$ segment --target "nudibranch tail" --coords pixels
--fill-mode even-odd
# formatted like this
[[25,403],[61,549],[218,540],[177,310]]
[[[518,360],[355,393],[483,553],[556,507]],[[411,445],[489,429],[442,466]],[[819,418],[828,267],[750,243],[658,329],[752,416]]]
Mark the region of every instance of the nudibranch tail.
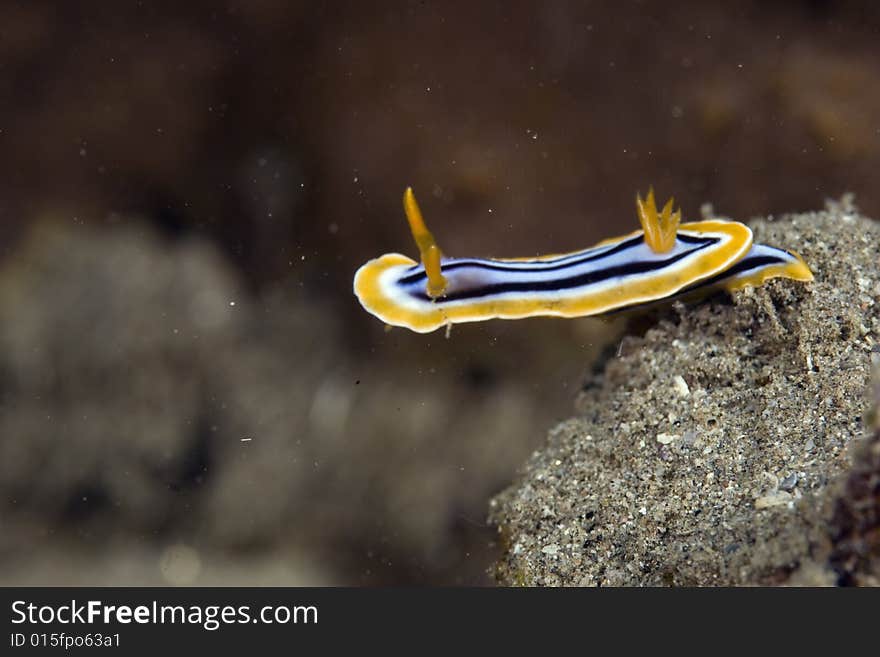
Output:
[[[693,283],[683,288],[675,294],[662,300],[667,301],[680,298],[693,299],[707,295],[720,289],[729,292],[740,290],[748,286],[758,286],[770,279],[782,277],[803,282],[813,281],[813,274],[802,258],[795,252],[764,244],[753,243],[746,255],[727,268],[712,276]],[[632,310],[655,305],[654,302],[621,309]]]
[[681,218],[680,210],[672,212],[674,200],[670,198],[659,215],[656,207],[653,190],[650,186],[648,193],[644,202],[637,193],[636,201],[639,219],[643,229],[645,241],[656,254],[670,252],[674,246],[677,233]]
[[801,256],[795,252],[762,244],[754,244],[746,256],[727,271],[722,283],[724,289],[731,292],[750,286],[756,287],[773,278],[786,278],[803,282],[809,282],[814,280],[813,274]]
[[445,293],[448,283],[446,279],[442,274],[441,263],[442,253],[433,235],[427,228],[411,187],[407,187],[404,193],[403,202],[405,212],[412,234],[420,253],[421,261],[427,274],[426,293],[432,298],[440,297]]

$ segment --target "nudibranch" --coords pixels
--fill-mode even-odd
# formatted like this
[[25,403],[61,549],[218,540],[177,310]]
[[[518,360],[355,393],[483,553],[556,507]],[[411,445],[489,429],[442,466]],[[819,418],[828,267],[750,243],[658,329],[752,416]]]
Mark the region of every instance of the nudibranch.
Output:
[[652,189],[643,201],[637,194],[636,205],[642,229],[621,237],[606,239],[587,249],[563,254],[507,259],[445,257],[425,223],[411,188],[406,189],[403,200],[405,213],[420,255],[420,263],[398,253],[385,254],[362,265],[354,276],[354,292],[364,309],[389,325],[405,327],[423,334],[452,324],[493,319],[515,319],[538,316],[577,317],[599,315],[648,304],[715,287],[731,290],[761,283],[777,276],[803,281],[812,280],[812,273],[798,254],[771,246],[753,243],[751,230],[740,222],[718,219],[681,223],[681,211],[674,211],[671,198],[658,213]]

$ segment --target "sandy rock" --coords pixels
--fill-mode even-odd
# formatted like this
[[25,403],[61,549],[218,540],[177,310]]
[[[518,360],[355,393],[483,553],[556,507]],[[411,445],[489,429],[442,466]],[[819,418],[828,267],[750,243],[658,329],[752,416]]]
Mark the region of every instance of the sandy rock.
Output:
[[[628,336],[598,378],[580,396],[577,416],[551,430],[547,445],[528,462],[521,480],[491,502],[491,520],[497,524],[504,551],[495,576],[505,584],[572,585],[697,585],[782,583],[798,568],[827,551],[833,527],[829,523],[836,503],[843,533],[863,537],[873,519],[835,501],[865,438],[864,418],[871,355],[880,340],[880,225],[862,217],[846,202],[830,204],[826,211],[752,222],[756,240],[797,250],[809,263],[817,279],[811,285],[779,280],[734,295],[664,310],[644,336]],[[867,476],[861,475],[858,495],[871,499]],[[689,394],[681,395],[677,376],[685,381]],[[846,563],[868,560],[863,550]],[[551,555],[543,547],[559,546]]]

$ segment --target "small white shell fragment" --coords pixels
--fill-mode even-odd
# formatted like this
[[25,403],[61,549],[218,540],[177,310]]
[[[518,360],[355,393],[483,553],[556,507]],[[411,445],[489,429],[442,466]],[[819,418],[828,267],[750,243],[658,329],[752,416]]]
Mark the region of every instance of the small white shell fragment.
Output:
[[755,500],[755,509],[763,509],[778,506],[787,505],[793,501],[792,495],[784,491],[775,491],[763,496],[759,497]]
[[680,438],[680,436],[676,434],[659,433],[656,437],[657,442],[664,445],[667,445]]
[[687,383],[681,375],[675,375],[673,378],[673,386],[676,391],[680,397],[686,397],[690,395],[690,391],[689,387]]

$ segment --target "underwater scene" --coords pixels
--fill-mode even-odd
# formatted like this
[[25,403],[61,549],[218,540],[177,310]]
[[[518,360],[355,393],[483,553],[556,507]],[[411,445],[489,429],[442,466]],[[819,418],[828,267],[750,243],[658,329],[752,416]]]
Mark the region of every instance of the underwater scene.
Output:
[[880,4],[853,1],[697,2],[302,2],[242,0],[89,4],[37,0],[0,6],[0,586],[872,586],[880,580]]

